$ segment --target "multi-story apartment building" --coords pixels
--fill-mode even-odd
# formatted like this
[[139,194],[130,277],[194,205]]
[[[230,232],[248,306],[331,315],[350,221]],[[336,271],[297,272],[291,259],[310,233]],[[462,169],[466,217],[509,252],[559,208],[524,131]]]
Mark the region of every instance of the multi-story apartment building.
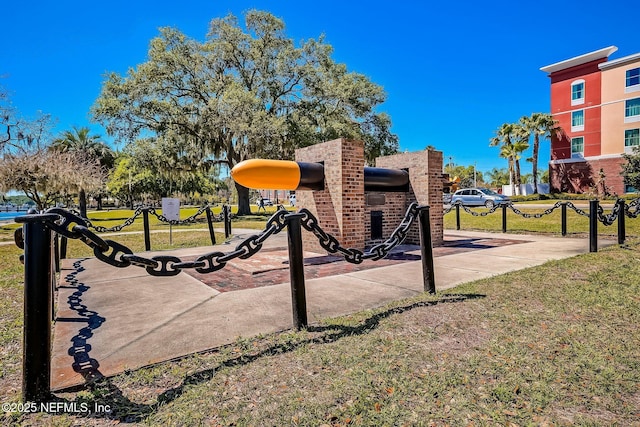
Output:
[[549,169],[551,191],[574,192],[584,192],[598,186],[616,194],[620,194],[635,190],[626,184],[620,174],[622,165],[625,161],[621,154],[631,152],[633,146],[640,145],[640,53],[613,60],[607,59],[618,49],[615,45],[540,68],[551,78],[551,113],[563,131],[560,135],[552,135]]

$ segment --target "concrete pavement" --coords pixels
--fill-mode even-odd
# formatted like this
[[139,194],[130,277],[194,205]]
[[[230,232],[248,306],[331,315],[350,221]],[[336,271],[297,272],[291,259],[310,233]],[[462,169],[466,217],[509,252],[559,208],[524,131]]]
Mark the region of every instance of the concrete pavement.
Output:
[[[286,280],[279,284],[222,292],[184,271],[174,277],[153,277],[139,267],[120,268],[112,267],[94,258],[64,261],[58,296],[52,360],[52,387],[57,390],[83,384],[94,377],[114,375],[128,369],[132,369],[229,344],[241,337],[250,337],[293,328],[290,284]],[[435,281],[438,292],[470,281],[542,264],[547,261],[569,257],[588,252],[589,240],[531,235],[519,235],[445,230],[445,247],[434,248]],[[364,261],[364,270],[334,274],[306,280],[307,313],[310,324],[324,318],[338,316],[384,305],[392,301],[417,295],[424,291],[419,247],[404,246],[402,251],[405,261],[379,267],[372,261]],[[235,230],[236,239],[228,244],[199,248],[172,250],[169,254],[182,258],[215,251],[230,252],[238,242],[257,231],[253,230]],[[269,260],[269,250],[286,249],[286,232],[268,238],[259,254]],[[235,259],[227,265],[241,270],[248,260]],[[305,252],[305,258],[321,257],[325,255]],[[600,240],[599,246],[612,245],[613,241]],[[283,263],[272,256],[271,263]],[[213,272],[210,280],[215,281],[217,272]],[[337,262],[332,268],[340,272]],[[166,251],[144,254],[151,256]],[[285,263],[278,268],[287,269]]]

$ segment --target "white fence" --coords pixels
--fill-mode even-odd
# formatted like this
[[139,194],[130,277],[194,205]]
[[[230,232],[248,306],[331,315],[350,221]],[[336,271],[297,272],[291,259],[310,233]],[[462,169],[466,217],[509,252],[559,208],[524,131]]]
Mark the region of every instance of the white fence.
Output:
[[[502,185],[502,194],[509,196],[513,196],[512,189],[515,190],[515,195],[528,195],[534,193],[534,189],[533,184],[520,184],[518,192],[518,186],[514,185]],[[550,190],[549,184],[538,184],[537,186],[539,194],[549,194]]]

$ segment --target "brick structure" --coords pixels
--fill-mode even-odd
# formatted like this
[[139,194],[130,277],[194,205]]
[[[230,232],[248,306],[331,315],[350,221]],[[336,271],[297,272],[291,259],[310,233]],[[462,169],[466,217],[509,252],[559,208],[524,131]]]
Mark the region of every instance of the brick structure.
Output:
[[[297,207],[309,209],[318,219],[320,225],[326,232],[335,236],[344,247],[362,249],[385,240],[400,223],[410,203],[416,201],[422,205],[430,204],[431,208],[431,222],[433,245],[441,245],[443,240],[442,199],[442,153],[430,150],[422,152],[398,154],[377,159],[376,166],[391,169],[404,169],[409,171],[410,181],[410,191],[406,193],[384,192],[364,192],[364,142],[343,139],[338,139],[296,150],[296,161],[323,163],[325,176],[324,191],[296,191]],[[382,217],[382,234],[372,239],[371,214],[372,210]],[[316,238],[310,233],[303,233],[303,244],[308,250],[323,251]],[[419,244],[419,228],[416,220],[407,237],[406,243]]]
[[[410,191],[406,193],[385,193],[388,201],[391,201],[383,212],[384,223],[383,234],[386,238],[400,222],[409,204],[415,201],[420,205],[430,205],[430,220],[432,232],[432,242],[435,247],[443,244],[443,157],[442,152],[433,150],[404,153],[376,158],[376,167],[392,169],[408,169],[410,182]],[[419,228],[417,222],[412,226],[406,242],[419,245]],[[378,208],[375,206],[366,206],[369,211]],[[401,195],[405,201],[399,200]]]
[[[592,189],[600,195],[604,195],[606,185],[606,193],[620,195],[625,193],[624,181],[621,179],[620,174],[623,164],[627,162],[622,157],[616,156],[612,156],[586,162],[584,161],[550,163],[550,172],[551,188],[560,192],[581,193]],[[601,176],[601,170],[604,175],[604,180]]]
[[[296,161],[324,163],[325,186],[323,191],[296,191],[297,207],[309,209],[319,220],[319,225],[328,233],[336,237],[344,247],[361,248],[365,247],[364,236],[364,225],[362,218],[364,211],[364,147],[363,142],[338,139],[296,150]],[[311,233],[303,233],[303,246],[310,250],[323,251],[317,240]]]

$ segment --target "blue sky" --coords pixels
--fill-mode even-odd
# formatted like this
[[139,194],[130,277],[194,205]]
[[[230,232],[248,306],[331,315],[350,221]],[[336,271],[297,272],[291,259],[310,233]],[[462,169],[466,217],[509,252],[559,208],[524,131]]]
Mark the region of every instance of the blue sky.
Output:
[[[93,132],[106,137],[104,129],[90,122],[89,109],[99,94],[106,72],[126,73],[127,69],[145,61],[149,42],[162,26],[173,26],[194,39],[204,40],[211,19],[233,13],[238,16],[250,9],[266,10],[283,19],[289,36],[296,40],[316,38],[323,33],[334,49],[334,60],[347,64],[349,69],[366,75],[387,90],[387,101],[379,108],[392,116],[393,130],[399,137],[401,150],[416,151],[431,145],[444,152],[445,161],[466,165],[475,164],[481,172],[507,165],[498,155],[498,149],[489,147],[489,140],[501,124],[535,112],[549,112],[549,79],[540,67],[612,45],[619,47],[612,59],[640,52],[637,25],[632,25],[628,1],[507,1],[483,2],[462,0],[438,2],[404,1],[300,1],[283,0],[135,1],[86,2],[62,0],[56,2],[10,0],[3,7],[3,36],[0,41],[0,84],[9,92],[14,106],[26,117],[34,117],[37,111],[48,113],[58,119],[57,132],[75,126],[90,126]],[[544,144],[539,158],[544,169],[549,158],[548,144]],[[530,164],[523,162],[523,172],[530,171]]]

